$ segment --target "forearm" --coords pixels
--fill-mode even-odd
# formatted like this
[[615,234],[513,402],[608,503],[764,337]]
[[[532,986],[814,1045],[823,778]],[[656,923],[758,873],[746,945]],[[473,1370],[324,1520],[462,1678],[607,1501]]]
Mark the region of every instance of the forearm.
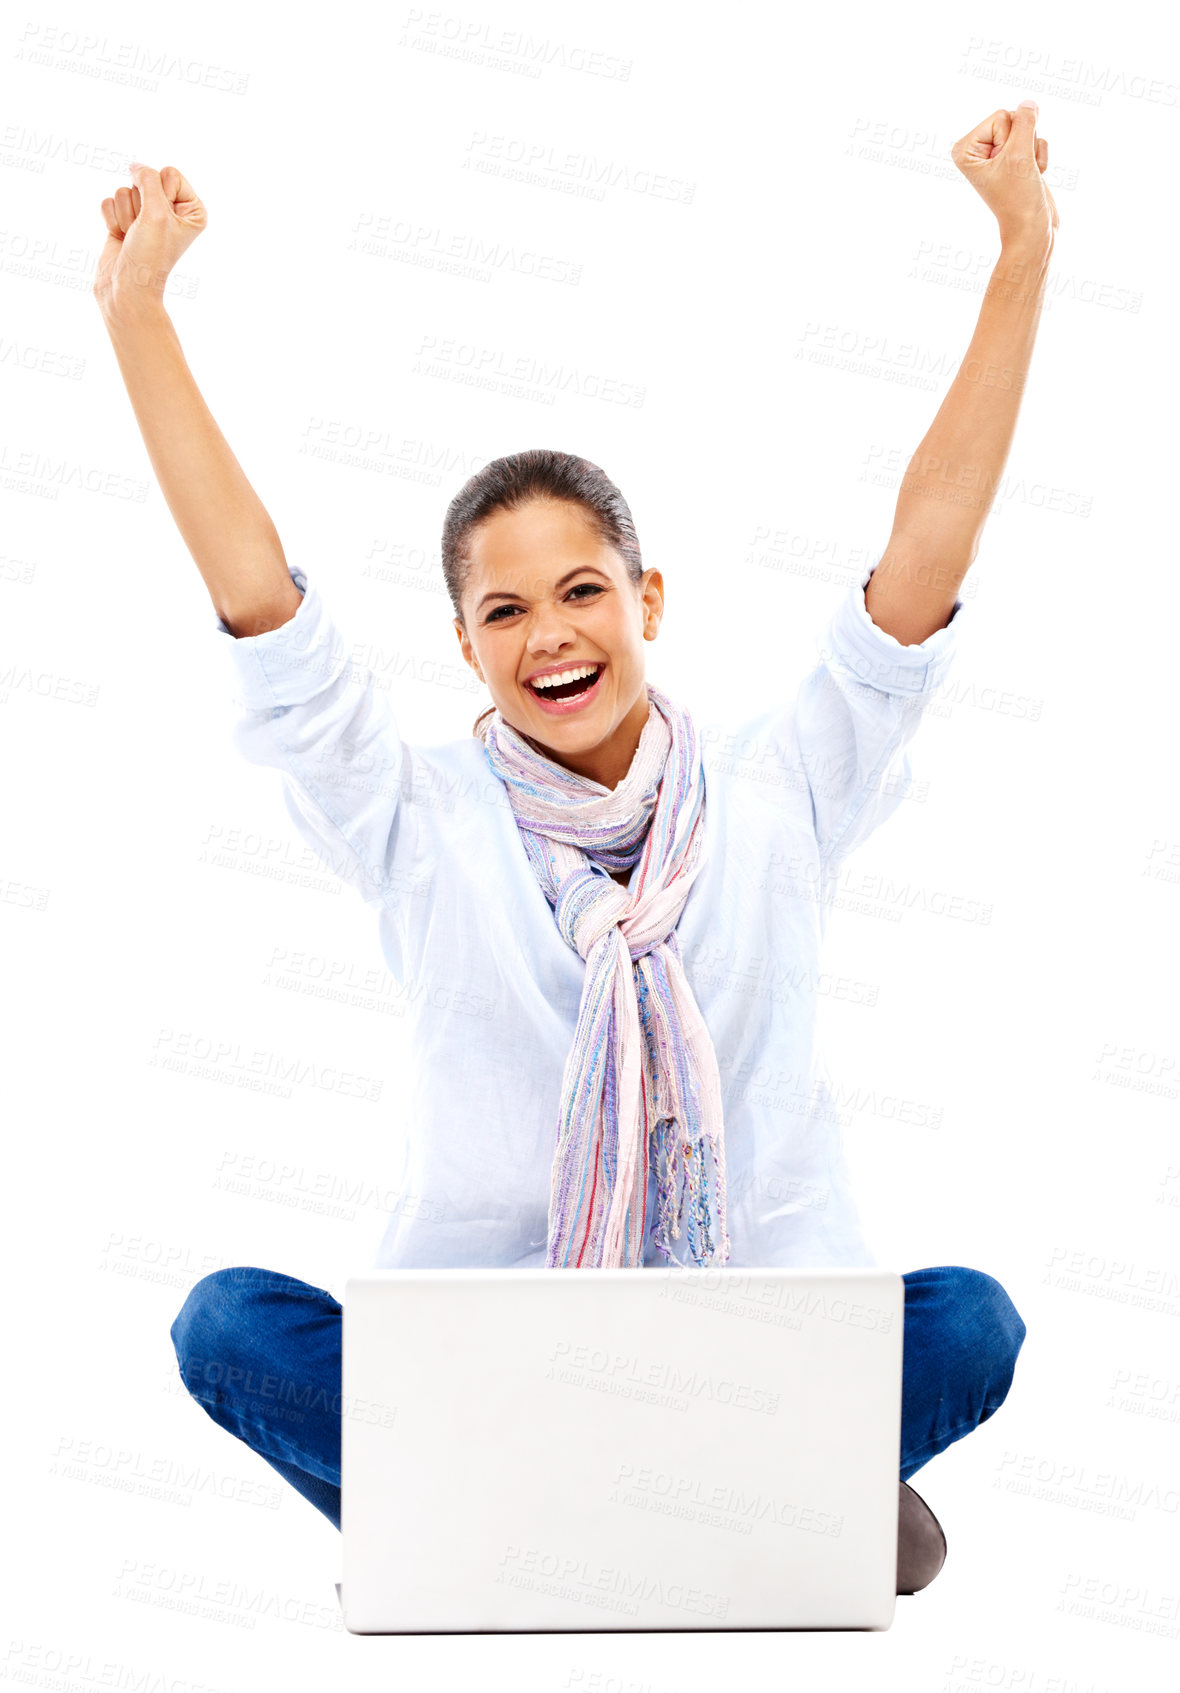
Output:
[[912,457],[902,481],[888,546],[865,591],[870,614],[906,645],[919,642],[947,623],[962,581],[973,560],[1006,463],[1028,374],[1045,295],[1053,241],[1006,242],[991,276],[970,346],[934,421]]
[[121,317],[103,314],[114,351],[155,474],[175,522],[207,586],[216,611],[235,635],[252,635],[286,622],[298,607],[301,597],[291,580],[277,531],[206,405],[186,361],[170,317],[162,306]]

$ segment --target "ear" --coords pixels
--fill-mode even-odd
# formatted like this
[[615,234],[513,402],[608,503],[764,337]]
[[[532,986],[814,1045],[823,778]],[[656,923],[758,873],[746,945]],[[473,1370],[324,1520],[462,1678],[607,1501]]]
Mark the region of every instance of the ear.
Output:
[[660,570],[652,568],[644,573],[641,596],[644,618],[643,634],[645,639],[654,640],[658,633],[664,609],[663,578]]
[[481,682],[487,684],[476,659],[468,637],[460,620],[456,616],[453,620],[453,625],[459,642],[464,660],[475,673]]

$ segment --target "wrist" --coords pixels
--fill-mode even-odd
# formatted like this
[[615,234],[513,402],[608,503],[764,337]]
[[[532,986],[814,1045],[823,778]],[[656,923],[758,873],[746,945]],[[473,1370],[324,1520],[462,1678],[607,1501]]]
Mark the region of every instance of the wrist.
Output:
[[149,332],[172,324],[162,297],[142,291],[114,299],[95,294],[107,329],[112,336]]
[[1009,240],[1002,243],[1001,252],[993,268],[986,290],[986,298],[1005,300],[1015,303],[1033,303],[1043,297],[1047,284],[1052,241],[1046,240]]
[[1027,264],[1046,263],[1052,252],[1054,241],[1054,233],[1051,226],[1035,225],[1001,229],[1001,254],[1016,262],[1022,262]]

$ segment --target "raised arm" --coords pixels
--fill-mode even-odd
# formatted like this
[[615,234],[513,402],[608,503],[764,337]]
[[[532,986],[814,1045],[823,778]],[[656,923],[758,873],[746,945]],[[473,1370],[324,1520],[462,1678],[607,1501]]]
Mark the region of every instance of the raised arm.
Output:
[[975,333],[957,374],[931,426],[912,457],[902,483],[888,545],[865,590],[865,604],[872,621],[904,645],[918,644],[948,623],[960,585],[975,556],[1007,460],[1039,325],[1058,214],[1043,177],[1048,161],[1047,141],[1036,138],[1036,103],[1022,102],[1015,112],[997,110],[954,146],[951,156],[997,217],[1002,249],[986,290]]
[[252,636],[283,625],[299,607],[300,595],[291,578],[277,531],[206,405],[189,368],[162,298],[167,278],[178,259],[207,224],[205,208],[179,170],[133,164],[134,188],[121,187],[101,205],[109,234],[98,262],[94,290],[152,466],[175,522],[207,586],[216,612],[234,636]]
[[402,919],[426,886],[419,863],[419,812],[401,803],[403,790],[429,788],[430,773],[419,768],[416,750],[403,744],[390,702],[367,669],[350,661],[346,643],[306,570],[289,570],[277,532],[206,406],[189,370],[162,299],[168,273],[205,224],[205,209],[179,171],[132,165],[137,184],[102,202],[109,234],[93,285],[151,461],[175,521],[208,587],[236,686],[236,744],[246,760],[281,772],[285,807],[295,827],[333,873],[356,887],[367,903]]

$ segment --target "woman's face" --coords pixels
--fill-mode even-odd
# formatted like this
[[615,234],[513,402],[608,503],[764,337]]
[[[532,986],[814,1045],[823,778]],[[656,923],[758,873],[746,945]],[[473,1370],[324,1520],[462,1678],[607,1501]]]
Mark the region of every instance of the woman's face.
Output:
[[[641,586],[632,585],[622,557],[599,537],[585,509],[569,501],[533,500],[513,511],[496,510],[470,537],[471,569],[462,604],[464,622],[453,620],[465,659],[485,684],[503,718],[555,762],[612,790],[626,774],[649,716],[643,643],[656,638],[663,610],[663,582],[659,570],[645,571]],[[598,666],[598,675],[582,699],[559,704],[564,688],[539,695],[528,683],[537,673]]]

